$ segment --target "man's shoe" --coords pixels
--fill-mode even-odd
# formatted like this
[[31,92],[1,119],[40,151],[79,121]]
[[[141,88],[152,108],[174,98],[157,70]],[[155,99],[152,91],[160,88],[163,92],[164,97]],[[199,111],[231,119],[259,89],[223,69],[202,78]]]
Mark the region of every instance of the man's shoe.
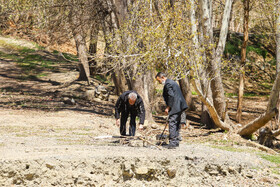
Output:
[[179,146],[180,145],[176,145],[168,144],[169,145],[164,145],[162,146],[168,149],[177,149],[175,148]]

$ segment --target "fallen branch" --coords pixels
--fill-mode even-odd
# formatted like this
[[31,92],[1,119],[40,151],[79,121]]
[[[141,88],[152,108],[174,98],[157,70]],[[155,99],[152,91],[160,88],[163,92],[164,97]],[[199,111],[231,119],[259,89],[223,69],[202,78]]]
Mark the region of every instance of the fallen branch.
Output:
[[249,136],[263,126],[269,121],[271,120],[271,118],[275,116],[278,112],[279,111],[275,108],[270,112],[268,112],[262,115],[258,118],[248,124],[239,131],[238,134],[242,136]]
[[278,131],[273,132],[272,136],[273,135],[275,137],[276,137],[280,135],[280,129],[276,130]]
[[279,154],[279,153],[270,148],[267,147],[257,143],[251,141],[247,141],[246,144],[250,146],[255,147],[270,154],[277,155],[275,154]]
[[192,79],[191,82],[194,88],[198,95],[200,100],[206,105],[210,115],[214,122],[216,126],[217,126],[223,130],[229,131],[233,129],[232,128],[222,121],[216,110],[209,100],[203,96],[202,92],[199,90],[196,84],[194,79]]
[[141,137],[138,137],[139,139],[145,142],[147,142],[147,143],[152,145],[156,147],[161,150],[162,150],[162,148],[151,142]]

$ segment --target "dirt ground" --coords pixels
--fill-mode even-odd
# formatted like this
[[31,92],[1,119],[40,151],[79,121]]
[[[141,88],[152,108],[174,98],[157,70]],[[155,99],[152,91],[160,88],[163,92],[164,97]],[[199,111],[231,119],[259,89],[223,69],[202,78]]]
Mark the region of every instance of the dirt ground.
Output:
[[[247,144],[248,140],[243,139],[236,135],[215,130],[205,129],[199,122],[199,117],[197,113],[188,112],[189,127],[181,130],[183,140],[178,148],[174,150],[160,149],[155,146],[155,134],[161,133],[164,127],[164,116],[155,116],[157,123],[154,129],[148,128],[141,132],[137,129],[137,135],[146,137],[152,144],[146,143],[141,140],[129,140],[112,136],[119,136],[119,130],[114,124],[114,104],[117,97],[113,95],[109,97],[109,101],[87,101],[84,94],[89,88],[82,82],[75,82],[78,73],[73,66],[64,65],[57,67],[53,72],[44,72],[48,75],[40,78],[24,77],[24,72],[12,60],[2,58],[0,62],[0,186],[142,186],[276,186],[280,184],[280,165],[263,159],[268,153]],[[260,115],[265,109],[267,98],[263,97],[245,99],[243,121],[245,123]],[[229,114],[233,118],[236,106],[236,98],[229,98]],[[92,89],[96,88],[92,84]]]

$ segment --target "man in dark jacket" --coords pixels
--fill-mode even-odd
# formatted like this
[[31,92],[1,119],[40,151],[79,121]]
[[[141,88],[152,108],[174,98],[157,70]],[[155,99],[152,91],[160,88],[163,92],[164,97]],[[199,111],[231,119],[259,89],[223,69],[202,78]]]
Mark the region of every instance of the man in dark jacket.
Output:
[[[119,97],[116,103],[115,107],[115,111],[116,125],[121,127],[120,128],[120,134],[122,135],[126,135],[126,123],[129,115],[130,113],[130,119],[129,136],[135,136],[136,126],[136,116],[139,116],[140,120],[139,127],[139,129],[143,129],[143,125],[145,120],[145,110],[143,101],[141,97],[134,91],[126,91],[120,96]],[[121,118],[120,116],[121,113]]]
[[187,104],[184,98],[180,88],[178,84],[174,81],[170,79],[168,79],[165,73],[160,72],[156,75],[156,79],[160,84],[164,84],[163,92],[163,96],[166,104],[167,106],[165,110],[165,113],[169,115],[168,122],[169,120],[169,145],[166,147],[170,149],[175,148],[179,146],[179,133],[182,113],[188,108]]

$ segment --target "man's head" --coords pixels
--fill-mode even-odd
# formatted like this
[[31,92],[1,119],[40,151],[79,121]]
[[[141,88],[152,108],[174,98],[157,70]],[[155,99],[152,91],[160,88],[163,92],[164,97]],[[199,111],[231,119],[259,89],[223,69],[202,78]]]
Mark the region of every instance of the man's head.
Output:
[[131,92],[128,96],[129,103],[130,105],[134,105],[136,101],[137,98],[137,94],[133,92]]
[[157,73],[156,77],[155,77],[157,81],[161,84],[165,84],[165,82],[167,78],[166,74],[162,72],[158,72],[160,73]]

